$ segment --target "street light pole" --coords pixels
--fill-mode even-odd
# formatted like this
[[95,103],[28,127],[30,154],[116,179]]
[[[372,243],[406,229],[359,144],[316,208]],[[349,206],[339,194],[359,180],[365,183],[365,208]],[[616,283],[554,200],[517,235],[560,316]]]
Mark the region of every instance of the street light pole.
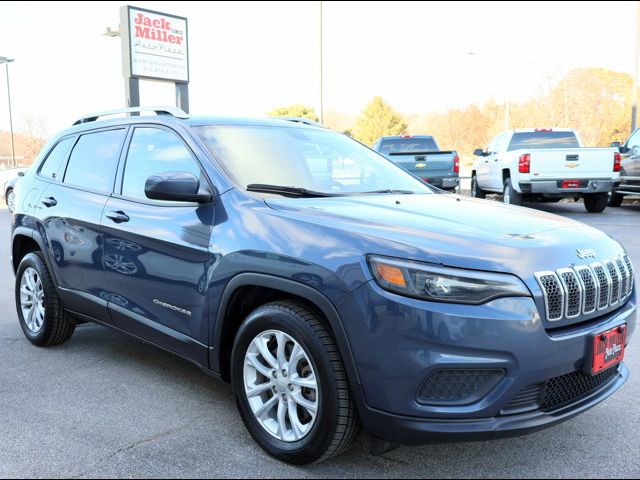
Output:
[[638,92],[638,79],[640,64],[640,1],[636,1],[636,25],[635,48],[633,79],[632,104],[631,121],[631,134],[635,131],[637,123]]
[[14,137],[13,133],[12,116],[11,101],[10,88],[9,77],[8,64],[14,61],[14,59],[10,59],[6,57],[0,57],[0,64],[5,63],[6,75],[7,86],[8,102],[9,115],[10,129],[10,137],[12,153],[12,167],[17,167],[15,155]]
[[320,43],[320,123],[324,125],[324,116],[323,93],[323,4],[322,0],[320,0],[319,5],[319,14],[320,26],[319,24],[320,33],[319,37]]

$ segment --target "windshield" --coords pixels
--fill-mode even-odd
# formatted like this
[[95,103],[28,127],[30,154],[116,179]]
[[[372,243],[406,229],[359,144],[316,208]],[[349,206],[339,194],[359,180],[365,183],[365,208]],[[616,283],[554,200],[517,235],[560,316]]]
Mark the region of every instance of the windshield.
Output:
[[412,137],[410,138],[399,138],[383,140],[380,144],[379,150],[382,154],[386,155],[390,153],[411,152],[436,151],[439,150],[433,137],[420,137],[418,138]]
[[539,132],[525,132],[515,133],[512,138],[508,148],[509,151],[521,149],[565,148],[579,148],[577,138],[573,132],[537,131]]
[[419,180],[376,153],[344,135],[324,129],[288,127],[254,126],[233,126],[221,125],[195,127],[196,131],[216,158],[238,186],[245,188],[258,184],[263,185],[294,187],[311,191],[335,194],[349,194],[382,191],[403,191],[419,193],[434,193]]

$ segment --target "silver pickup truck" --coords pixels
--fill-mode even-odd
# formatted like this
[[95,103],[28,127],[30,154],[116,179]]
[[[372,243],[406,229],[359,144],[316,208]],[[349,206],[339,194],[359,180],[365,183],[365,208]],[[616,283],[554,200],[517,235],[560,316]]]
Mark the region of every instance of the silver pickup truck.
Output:
[[459,157],[456,151],[440,151],[434,137],[423,135],[416,136],[410,135],[401,136],[386,136],[379,139],[373,144],[373,149],[427,183],[439,188],[447,190],[453,190],[459,185]]

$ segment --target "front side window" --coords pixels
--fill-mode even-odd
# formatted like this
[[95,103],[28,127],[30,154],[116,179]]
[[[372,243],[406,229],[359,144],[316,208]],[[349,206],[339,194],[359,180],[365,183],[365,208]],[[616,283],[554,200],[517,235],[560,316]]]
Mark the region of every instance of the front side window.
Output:
[[201,180],[201,170],[196,159],[180,138],[174,133],[163,129],[150,127],[138,127],[134,131],[129,148],[126,161],[122,185],[122,196],[138,199],[146,199],[145,190],[146,179],[155,174],[174,172],[189,172]]
[[55,179],[59,176],[61,167],[66,159],[70,148],[71,148],[74,138],[66,138],[58,143],[49,154],[39,170],[40,175],[49,179]]
[[116,129],[81,135],[72,151],[64,177],[63,183],[109,194],[112,190],[113,180],[123,142],[126,135],[126,129]]
[[334,194],[367,193],[382,190],[400,190],[421,193],[434,193],[417,179],[385,158],[344,135],[324,129],[290,127],[213,125],[194,128],[215,157],[237,185],[243,188],[253,184],[263,184],[302,188],[313,191]]

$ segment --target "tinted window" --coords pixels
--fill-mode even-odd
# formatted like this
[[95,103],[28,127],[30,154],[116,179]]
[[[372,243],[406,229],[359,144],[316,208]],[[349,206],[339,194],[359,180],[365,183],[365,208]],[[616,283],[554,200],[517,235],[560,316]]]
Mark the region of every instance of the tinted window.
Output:
[[122,144],[126,133],[126,129],[119,129],[86,134],[81,136],[72,151],[64,178],[64,183],[79,186],[98,191],[108,193],[112,191],[113,177],[117,164]]
[[417,138],[407,138],[389,139],[381,141],[379,152],[385,155],[390,153],[409,152],[436,151],[438,148],[433,137],[425,137]]
[[514,134],[508,148],[509,151],[520,149],[532,149],[555,148],[579,148],[577,138],[573,132],[560,132],[548,131],[546,132],[540,131],[538,132],[523,132]]
[[169,172],[189,172],[201,179],[201,171],[197,162],[191,152],[176,134],[163,129],[146,128],[136,128],[132,137],[126,161],[122,187],[122,192],[124,196],[141,199],[147,199],[144,190],[146,181],[151,175]]
[[74,138],[67,138],[58,143],[49,154],[40,169],[40,175],[45,177],[54,179],[58,177],[60,169],[67,157],[68,152],[72,145]]

